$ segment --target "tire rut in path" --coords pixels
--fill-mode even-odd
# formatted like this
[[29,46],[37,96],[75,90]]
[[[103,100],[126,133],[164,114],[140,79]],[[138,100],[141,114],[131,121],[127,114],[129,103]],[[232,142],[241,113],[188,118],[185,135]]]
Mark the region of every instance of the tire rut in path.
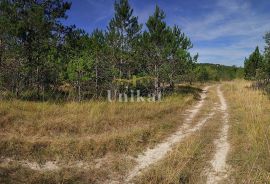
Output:
[[220,101],[220,109],[223,115],[222,119],[223,123],[223,126],[220,134],[218,139],[216,139],[214,143],[215,143],[216,149],[215,154],[213,158],[210,163],[211,163],[212,168],[207,172],[207,184],[216,184],[226,179],[228,175],[228,171],[229,167],[226,162],[226,160],[230,147],[230,145],[228,141],[228,130],[229,132],[228,117],[229,115],[227,111],[227,104],[223,94],[220,89],[220,84],[217,89],[217,93]]
[[147,149],[144,153],[139,155],[136,159],[137,164],[133,170],[129,173],[125,181],[125,183],[130,183],[133,178],[141,173],[142,170],[146,168],[160,160],[170,151],[175,143],[181,142],[184,138],[188,136],[192,133],[200,129],[215,113],[213,112],[207,115],[206,117],[193,127],[191,129],[190,125],[195,116],[196,116],[202,107],[207,96],[207,90],[209,89],[209,85],[203,89],[203,93],[201,95],[201,99],[195,107],[188,111],[190,113],[189,115],[185,120],[184,124],[180,127],[178,131],[173,134],[169,137],[163,142],[159,144],[152,149]]

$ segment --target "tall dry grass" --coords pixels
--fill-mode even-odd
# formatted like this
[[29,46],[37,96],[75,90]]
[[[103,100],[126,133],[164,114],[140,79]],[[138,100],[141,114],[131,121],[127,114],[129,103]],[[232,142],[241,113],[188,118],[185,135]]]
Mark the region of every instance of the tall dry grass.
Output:
[[[144,150],[148,147],[154,146],[174,131],[179,126],[183,123],[183,115],[185,110],[195,102],[200,90],[196,89],[191,93],[187,92],[166,97],[162,102],[152,103],[112,103],[101,101],[77,103],[69,103],[57,104],[46,102],[30,102],[14,100],[0,102],[0,173],[0,183],[74,183],[78,181],[80,183],[104,183],[107,179],[117,177],[125,174],[132,165],[132,160],[128,156],[135,156]],[[23,166],[18,163],[21,161],[36,162],[43,165],[46,161],[56,161],[67,167],[54,171],[35,171]],[[81,161],[90,167],[86,169],[78,167],[72,168],[68,166],[70,162],[76,163]],[[15,161],[8,165],[1,163],[6,158],[11,158]],[[95,161],[99,159],[103,159],[100,163]]]
[[229,105],[231,130],[230,139],[232,147],[229,159],[229,163],[232,165],[231,176],[235,181],[235,183],[270,183],[270,103],[269,98],[260,91],[256,91],[249,88],[250,83],[242,80],[232,82],[229,82],[224,85],[223,89]]

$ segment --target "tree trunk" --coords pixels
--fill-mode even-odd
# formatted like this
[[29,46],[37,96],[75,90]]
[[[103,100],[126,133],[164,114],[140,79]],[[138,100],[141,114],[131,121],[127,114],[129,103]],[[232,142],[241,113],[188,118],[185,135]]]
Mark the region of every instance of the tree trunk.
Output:
[[77,83],[79,83],[78,86],[78,100],[80,103],[81,99],[81,89],[80,82]]
[[97,99],[98,97],[98,71],[97,66],[97,62],[96,60],[95,67],[95,91],[96,95],[95,93]]
[[38,66],[36,72],[37,70],[37,94],[39,100],[40,97],[40,88],[39,75],[39,69]]
[[155,66],[155,77],[154,86],[155,90],[154,91],[154,96],[155,100],[158,100],[158,98],[160,91],[159,86],[160,88],[159,78],[158,73],[158,69],[156,64]]
[[4,51],[3,46],[3,42],[1,38],[0,41],[0,70],[3,62],[3,55]]
[[173,74],[171,74],[170,77],[170,89],[173,91],[175,87],[173,80]]
[[78,76],[78,102],[82,101],[81,100],[81,74],[79,71]]
[[173,92],[175,88],[175,85],[173,81],[170,81],[170,87]]

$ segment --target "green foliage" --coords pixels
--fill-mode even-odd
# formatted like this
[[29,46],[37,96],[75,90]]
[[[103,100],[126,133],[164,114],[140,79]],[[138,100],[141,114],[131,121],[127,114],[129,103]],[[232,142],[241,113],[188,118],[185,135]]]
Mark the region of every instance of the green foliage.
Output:
[[260,54],[258,47],[256,47],[256,50],[252,53],[248,59],[245,59],[245,69],[244,67],[245,73],[245,78],[248,79],[254,80],[254,79],[258,80],[253,84],[254,87],[263,89],[264,90],[268,93],[269,93],[270,79],[270,32],[267,32],[264,37],[266,46],[263,55]]
[[209,74],[206,68],[204,67],[200,67],[202,68],[197,68],[197,80],[201,82],[204,82],[209,80]]
[[166,59],[168,55],[168,54],[167,50],[169,46],[168,43],[169,29],[166,24],[165,20],[165,14],[157,5],[155,11],[152,16],[150,16],[146,24],[147,28],[148,28],[148,32],[146,32],[145,30],[143,39],[144,45],[143,52],[147,51],[146,58],[147,67],[148,67],[150,74],[154,79],[154,96],[157,97],[160,92],[160,71],[163,64],[165,64]]
[[248,59],[245,59],[244,66],[245,78],[248,79],[255,79],[257,72],[257,70],[263,66],[263,57],[260,53],[258,46],[257,46],[254,52],[250,55]]
[[266,33],[264,37],[266,45],[265,48],[263,63],[262,70],[263,71],[265,75],[264,77],[269,79],[270,77],[270,32],[269,32],[267,33]]
[[[4,82],[7,87],[19,95],[20,91],[32,89],[36,89],[38,97],[40,95],[40,91],[48,88],[57,81],[59,71],[57,71],[59,63],[54,61],[57,61],[59,44],[60,40],[58,36],[62,34],[63,27],[60,23],[60,19],[66,18],[65,12],[69,9],[71,4],[63,1],[64,0],[46,1],[16,1],[4,0],[0,2],[0,7],[1,17],[0,22],[4,24],[5,28],[0,30],[1,48],[7,48],[2,50],[1,51],[1,69],[6,68],[9,69],[4,71],[6,77]],[[12,85],[9,85],[11,81]]]
[[[138,21],[138,17],[134,16],[132,8],[127,0],[116,0],[114,6],[115,13],[106,30],[95,29],[91,34],[87,34],[84,30],[78,29],[74,26],[66,26],[61,23],[61,19],[67,19],[66,12],[72,5],[64,0],[17,1],[3,0],[0,3],[0,89],[11,93],[18,98],[39,100],[46,99],[64,98],[81,100],[85,98],[97,98],[106,96],[107,90],[113,90],[117,99],[117,93],[132,89],[139,89],[145,92],[157,94],[167,86],[174,90],[174,84],[187,81],[191,83],[197,79],[201,81],[226,79],[231,79],[241,74],[235,74],[239,69],[220,69],[215,66],[201,66],[196,64],[199,55],[192,56],[189,50],[193,47],[191,41],[176,24],[172,27],[168,26],[165,20],[165,12],[157,6],[155,10],[146,23],[146,30],[142,32],[142,25]],[[270,66],[266,56],[263,61],[265,65]]]
[[92,70],[94,63],[92,57],[87,54],[88,53],[84,53],[80,56],[78,56],[71,60],[68,64],[67,71],[69,80],[73,81],[77,81],[79,80],[83,81],[87,81],[91,79],[93,76],[93,72],[92,74],[93,68]]
[[211,64],[205,63],[207,64],[197,64],[196,71],[197,80],[203,82],[210,80],[213,81],[228,80],[232,80],[236,78],[243,78],[243,68],[238,68],[235,66],[227,66],[216,64]]
[[107,38],[110,51],[110,58],[112,62],[114,70],[114,76],[119,78],[126,77],[131,77],[131,73],[133,73],[137,65],[135,61],[136,56],[135,51],[136,45],[140,36],[142,26],[138,22],[138,17],[133,16],[133,10],[130,6],[128,0],[122,0],[118,1],[115,1],[114,7],[115,11],[114,17],[112,19],[109,23],[107,35]]

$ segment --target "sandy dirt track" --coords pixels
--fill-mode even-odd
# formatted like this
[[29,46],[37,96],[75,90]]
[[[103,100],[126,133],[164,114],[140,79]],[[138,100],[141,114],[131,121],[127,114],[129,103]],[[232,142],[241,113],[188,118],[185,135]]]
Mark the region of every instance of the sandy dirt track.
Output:
[[208,174],[207,180],[207,184],[214,184],[218,183],[226,178],[228,174],[227,174],[229,167],[226,162],[226,160],[230,147],[230,145],[228,141],[228,133],[229,129],[228,120],[227,104],[219,85],[217,89],[217,93],[220,101],[220,111],[221,111],[223,115],[222,119],[223,125],[221,132],[218,138],[218,139],[215,140],[215,144],[216,148],[214,157],[212,158],[211,163],[212,168],[210,170]]
[[169,137],[163,142],[157,145],[152,149],[149,149],[140,155],[138,157],[136,160],[137,164],[134,169],[130,172],[125,181],[126,183],[130,183],[132,179],[141,173],[143,169],[145,169],[155,163],[162,159],[168,152],[172,150],[174,144],[181,142],[184,138],[185,138],[189,136],[193,133],[201,129],[202,126],[215,114],[215,110],[213,108],[213,112],[204,117],[194,126],[192,128],[191,123],[194,118],[199,112],[203,106],[206,98],[207,96],[207,90],[209,89],[209,85],[203,89],[203,93],[201,95],[201,100],[190,110],[188,110],[188,115],[183,125],[173,134]]

